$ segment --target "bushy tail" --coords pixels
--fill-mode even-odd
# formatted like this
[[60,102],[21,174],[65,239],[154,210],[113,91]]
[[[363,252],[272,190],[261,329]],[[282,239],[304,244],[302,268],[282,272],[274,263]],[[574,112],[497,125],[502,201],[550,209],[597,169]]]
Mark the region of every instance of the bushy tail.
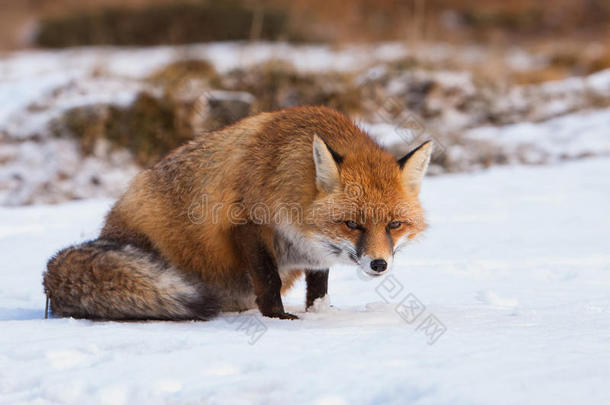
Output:
[[143,320],[147,319],[168,320],[181,320],[190,319],[207,320],[217,315],[220,310],[220,299],[211,289],[195,278],[191,279],[166,263],[156,255],[130,245],[120,245],[106,240],[94,240],[80,245],[67,248],[61,251],[49,260],[43,279],[44,290],[51,301],[51,312],[57,316],[70,316],[79,318],[126,320]]

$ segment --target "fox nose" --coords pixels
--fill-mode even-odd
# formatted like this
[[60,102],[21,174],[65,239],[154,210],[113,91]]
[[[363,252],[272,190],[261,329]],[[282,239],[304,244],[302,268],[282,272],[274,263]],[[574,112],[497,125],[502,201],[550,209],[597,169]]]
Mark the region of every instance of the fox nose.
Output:
[[371,269],[377,272],[382,272],[386,270],[387,268],[387,263],[385,260],[381,259],[376,259],[371,261],[370,265]]

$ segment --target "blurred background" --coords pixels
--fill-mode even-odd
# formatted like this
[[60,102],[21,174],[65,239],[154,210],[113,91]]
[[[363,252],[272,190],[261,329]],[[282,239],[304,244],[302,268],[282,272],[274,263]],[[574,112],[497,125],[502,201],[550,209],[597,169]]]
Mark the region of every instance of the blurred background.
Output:
[[118,196],[135,172],[154,163],[168,151],[194,137],[254,113],[305,104],[319,104],[334,107],[350,115],[373,136],[398,155],[426,139],[434,138],[438,145],[430,174],[483,170],[494,165],[548,163],[610,153],[610,0],[493,0],[481,1],[451,0],[294,0],[169,1],[165,0],[0,0],[0,205],[10,206]]

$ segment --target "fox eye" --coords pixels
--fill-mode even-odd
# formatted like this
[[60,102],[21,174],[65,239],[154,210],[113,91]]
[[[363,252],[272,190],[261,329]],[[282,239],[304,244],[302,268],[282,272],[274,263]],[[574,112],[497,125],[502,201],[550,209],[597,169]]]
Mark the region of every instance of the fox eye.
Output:
[[400,221],[391,221],[388,225],[389,229],[397,229],[401,227],[402,226],[402,222]]
[[349,220],[345,222],[345,224],[350,230],[354,230],[359,228],[359,226],[355,221]]

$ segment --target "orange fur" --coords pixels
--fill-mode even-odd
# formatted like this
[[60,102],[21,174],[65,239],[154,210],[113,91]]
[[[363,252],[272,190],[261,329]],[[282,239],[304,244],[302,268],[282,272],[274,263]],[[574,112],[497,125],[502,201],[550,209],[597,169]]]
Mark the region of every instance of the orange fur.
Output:
[[[218,131],[204,134],[175,150],[151,168],[140,173],[132,182],[128,190],[109,212],[100,239],[153,252],[183,274],[195,277],[220,292],[223,309],[243,309],[252,305],[252,294],[259,282],[246,270],[252,263],[248,246],[263,246],[278,261],[277,228],[289,225],[307,238],[316,236],[362,244],[363,252],[372,257],[387,257],[393,253],[394,244],[403,236],[411,238],[424,229],[423,213],[417,197],[417,191],[405,186],[401,169],[393,156],[379,146],[344,115],[325,107],[298,107],[270,113],[265,113],[250,117]],[[314,134],[320,137],[326,145],[343,158],[339,168],[341,186],[331,192],[321,191],[316,184],[316,169],[312,153]],[[289,288],[305,269],[292,269],[281,273],[283,293]],[[354,220],[366,231],[366,235],[345,226],[346,220]],[[392,221],[401,221],[401,228],[389,230],[388,224]],[[244,237],[243,229],[246,224],[255,230]]]

